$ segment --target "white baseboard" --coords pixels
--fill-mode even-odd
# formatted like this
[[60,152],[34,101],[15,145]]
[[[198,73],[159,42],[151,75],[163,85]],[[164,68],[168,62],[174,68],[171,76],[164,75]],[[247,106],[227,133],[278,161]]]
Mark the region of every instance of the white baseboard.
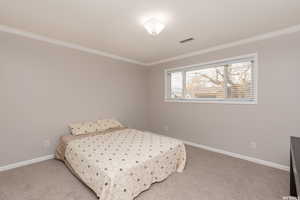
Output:
[[50,155],[48,155],[36,158],[29,160],[27,160],[11,164],[5,166],[1,166],[0,168],[0,172],[3,171],[4,171],[20,167],[36,163],[51,159],[55,158],[54,157],[54,154]]
[[159,135],[180,140],[186,144],[191,146],[203,149],[214,152],[219,153],[233,157],[245,160],[262,165],[278,169],[286,171],[289,171],[290,167],[285,165],[283,165],[269,161],[262,160],[260,159],[247,156],[236,153],[231,152],[215,148],[200,144],[195,143],[188,141],[183,140],[178,138],[173,137],[160,134],[154,133],[150,131],[145,131],[156,135]]
[[282,170],[289,171],[290,166],[283,165],[276,163],[259,159],[243,155],[227,151],[211,147],[205,145],[197,144],[192,142],[181,140],[182,141],[186,144],[191,146],[201,148],[210,151],[214,152],[219,153],[233,157],[245,160],[270,167],[275,168]]
[[[245,160],[259,164],[287,171],[289,171],[289,166],[287,166],[272,162],[259,159],[239,154],[219,149],[191,142],[178,139],[184,142],[186,144],[195,147],[204,149],[210,151],[219,153],[233,157]],[[49,155],[28,160],[15,163],[0,167],[0,172],[3,171],[12,169],[36,163],[54,158],[54,154],[50,155]],[[155,134],[157,133],[155,133],[151,132],[151,133]],[[157,134],[157,135],[161,135],[159,134]]]

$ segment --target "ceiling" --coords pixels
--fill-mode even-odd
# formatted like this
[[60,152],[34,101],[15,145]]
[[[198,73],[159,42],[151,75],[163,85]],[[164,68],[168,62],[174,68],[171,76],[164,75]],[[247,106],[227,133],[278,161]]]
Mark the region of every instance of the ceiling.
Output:
[[[224,1],[216,0],[126,0],[53,0],[49,1],[35,0],[0,0],[0,24],[35,33],[51,38],[73,43],[145,63],[150,63],[176,56],[251,37],[256,35],[281,29],[300,24],[300,0],[228,0]],[[152,16],[157,17],[166,23],[166,28],[156,37],[151,36],[147,33],[142,25],[142,21]],[[189,43],[182,44],[178,41],[194,36],[195,40]]]

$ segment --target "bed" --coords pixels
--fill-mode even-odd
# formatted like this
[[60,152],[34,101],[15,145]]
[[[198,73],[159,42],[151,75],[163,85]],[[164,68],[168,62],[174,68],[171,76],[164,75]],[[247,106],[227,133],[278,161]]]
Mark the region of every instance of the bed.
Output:
[[186,153],[184,143],[175,139],[147,132],[143,132],[138,130],[126,128],[116,128],[118,129],[109,130],[104,133],[96,133],[74,136],[70,135],[61,137],[56,152],[56,158],[64,161],[66,165],[72,172],[76,176],[84,183],[93,190],[99,199],[104,200],[132,200],[143,191],[148,189],[153,183],[162,181],[174,172],[182,172],[185,166],[186,160]]

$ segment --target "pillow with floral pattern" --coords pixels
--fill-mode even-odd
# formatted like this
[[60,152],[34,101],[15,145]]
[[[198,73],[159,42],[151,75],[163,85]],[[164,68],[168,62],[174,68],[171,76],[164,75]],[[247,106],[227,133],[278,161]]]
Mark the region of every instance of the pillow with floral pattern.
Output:
[[73,135],[77,135],[93,133],[101,131],[105,131],[99,127],[98,123],[94,122],[81,122],[77,123],[74,123],[69,125],[69,126],[71,130],[71,134]]
[[106,130],[114,128],[120,128],[124,126],[118,121],[114,119],[103,119],[101,120],[97,120],[97,123],[100,129],[102,130]]

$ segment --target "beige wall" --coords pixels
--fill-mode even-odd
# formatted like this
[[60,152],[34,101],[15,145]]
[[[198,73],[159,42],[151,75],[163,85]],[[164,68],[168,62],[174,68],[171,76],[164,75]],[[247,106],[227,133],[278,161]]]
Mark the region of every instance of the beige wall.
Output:
[[[0,146],[0,166],[45,155],[52,154],[59,136],[68,133],[67,123],[85,120],[92,120],[104,117],[115,117],[129,127],[141,129],[148,129],[152,131],[221,149],[283,164],[288,164],[289,136],[293,135],[300,136],[300,96],[298,87],[300,83],[300,33],[293,34],[222,50],[181,60],[158,65],[148,71],[143,67],[58,46],[5,33],[0,33],[0,113],[0,129],[1,133]],[[253,105],[178,103],[164,103],[164,78],[163,69],[205,62],[242,55],[250,53],[258,53],[259,64],[258,69],[259,78],[258,83],[258,105]],[[257,150],[251,149],[249,145],[251,141],[257,142]],[[44,143],[47,139],[51,142],[50,147],[45,147]],[[164,126],[168,126],[170,131],[164,131]]]
[[[66,48],[1,32],[0,33],[0,126],[0,166],[54,153],[55,146],[60,135],[68,133],[67,124],[78,121],[98,119],[104,117],[115,117],[127,126],[141,129],[146,128],[147,124],[146,116],[147,96],[147,71],[143,67]],[[48,139],[51,143],[50,147],[45,148],[44,143]]]
[[[240,46],[217,51],[203,55],[195,56],[190,58],[157,65],[150,71],[149,80],[150,103],[149,108],[150,130],[156,132],[216,148],[282,164],[288,165],[289,155],[289,139],[290,135],[300,136],[300,94],[299,90],[300,82],[300,32],[294,34],[288,35]],[[191,103],[172,103],[164,102],[164,73],[163,69],[205,62],[248,54],[258,53],[258,105],[211,104]],[[251,149],[249,144],[252,140],[257,143],[257,149]],[[170,131],[164,131],[164,126],[168,126]]]

